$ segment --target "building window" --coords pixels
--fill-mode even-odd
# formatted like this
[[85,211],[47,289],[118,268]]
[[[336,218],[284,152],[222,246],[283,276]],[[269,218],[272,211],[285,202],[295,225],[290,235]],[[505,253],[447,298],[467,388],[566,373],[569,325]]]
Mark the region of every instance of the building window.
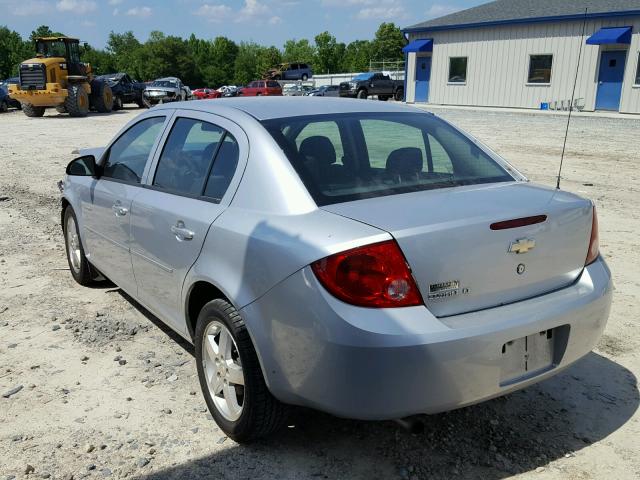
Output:
[[450,57],[449,73],[448,80],[449,83],[466,83],[467,75],[467,57]]
[[530,60],[528,78],[527,83],[536,84],[550,84],[551,82],[552,61],[553,57],[552,55],[530,55]]
[[635,81],[635,85],[640,85],[640,54],[639,52],[638,59],[638,63],[637,68]]

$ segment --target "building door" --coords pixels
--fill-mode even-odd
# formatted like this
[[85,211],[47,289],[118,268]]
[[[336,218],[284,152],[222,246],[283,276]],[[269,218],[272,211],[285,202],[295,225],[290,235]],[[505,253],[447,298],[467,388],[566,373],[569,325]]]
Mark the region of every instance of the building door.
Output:
[[427,102],[428,100],[429,85],[431,68],[431,63],[432,57],[416,57],[416,71],[415,94],[415,102]]
[[601,55],[601,59],[598,80],[598,86],[595,110],[609,110],[618,111],[619,109],[625,67],[626,51],[603,51]]

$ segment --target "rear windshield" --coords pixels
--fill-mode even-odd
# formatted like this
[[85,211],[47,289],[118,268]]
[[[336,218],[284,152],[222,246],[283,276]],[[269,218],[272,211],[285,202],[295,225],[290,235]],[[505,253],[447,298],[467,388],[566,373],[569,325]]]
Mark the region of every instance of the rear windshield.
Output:
[[426,113],[351,113],[347,114],[319,115],[266,120],[262,123],[283,150],[317,204],[321,206],[340,202],[455,186],[514,181],[513,177],[501,166],[474,143],[450,125],[434,116]]
[[177,84],[175,82],[167,81],[155,81],[153,82],[152,82],[151,86],[161,87],[170,88],[176,88]]

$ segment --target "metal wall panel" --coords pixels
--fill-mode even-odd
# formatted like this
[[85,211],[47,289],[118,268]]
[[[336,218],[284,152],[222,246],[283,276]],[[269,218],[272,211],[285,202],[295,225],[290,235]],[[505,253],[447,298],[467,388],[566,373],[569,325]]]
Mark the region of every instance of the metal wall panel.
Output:
[[[429,96],[429,103],[449,105],[461,105],[528,108],[539,109],[541,102],[568,101],[571,97],[581,39],[582,21],[524,24],[418,33],[411,34],[409,40],[424,38],[434,38],[432,69]],[[624,49],[628,51],[620,111],[627,113],[640,113],[640,86],[634,86],[640,43],[640,17],[623,17],[619,18],[589,20],[586,25],[585,37],[582,41],[602,27],[633,26],[632,45],[604,46],[583,44],[576,94],[576,98],[584,98],[585,110],[594,111],[601,50],[607,49]],[[553,54],[553,62],[551,82],[548,86],[527,84],[529,56],[533,54]],[[466,84],[448,84],[449,57],[464,56],[468,57]],[[407,75],[410,83],[416,75]],[[412,88],[408,86],[407,93],[412,92]]]

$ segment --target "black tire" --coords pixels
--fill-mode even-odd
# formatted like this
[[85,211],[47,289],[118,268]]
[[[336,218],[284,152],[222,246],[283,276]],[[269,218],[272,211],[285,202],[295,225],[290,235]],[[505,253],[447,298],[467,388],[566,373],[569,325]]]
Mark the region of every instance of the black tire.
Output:
[[8,103],[4,98],[1,102],[0,100],[0,112],[4,113],[8,111],[9,108]]
[[73,84],[68,87],[68,95],[65,101],[64,106],[71,117],[83,117],[87,115],[89,111],[90,102],[89,101],[89,97],[85,89],[82,84]]
[[[77,219],[72,208],[69,206],[65,209],[64,218],[63,230],[65,242],[65,251],[70,271],[75,281],[81,285],[86,286],[90,286],[96,283],[95,279],[96,273],[93,272],[90,264],[85,255],[78,229]],[[69,232],[70,228],[74,229],[77,240],[77,248],[79,248],[79,263],[77,267],[72,263],[70,251],[71,246]],[[73,220],[73,224],[71,225],[69,220]]]
[[404,90],[403,88],[399,88],[395,93],[394,95],[394,99],[397,101],[403,101],[404,99]]
[[301,81],[306,81],[308,80],[308,76],[307,74],[303,74],[301,78],[303,80]]
[[362,89],[357,92],[357,98],[360,99],[367,99],[368,95],[367,91],[364,89]]
[[[248,442],[268,435],[283,427],[288,417],[289,407],[272,396],[265,383],[259,362],[249,334],[242,318],[233,306],[223,299],[217,299],[205,304],[198,317],[195,335],[195,349],[198,375],[205,400],[214,419],[227,436],[238,442]],[[213,400],[207,383],[203,360],[203,344],[208,325],[215,321],[222,323],[230,332],[236,344],[243,372],[244,382],[244,390],[242,412],[236,421],[230,421],[219,412]]]
[[60,106],[56,106],[55,109],[58,113],[63,114],[67,113],[66,107],[63,105],[58,105]]
[[113,107],[114,97],[110,86],[104,82],[99,80],[93,80],[91,83],[91,105],[98,113],[108,113],[112,111]]
[[22,109],[26,116],[29,117],[41,117],[44,115],[45,111],[45,107],[35,106],[31,104],[25,103],[22,104]]
[[120,96],[114,96],[113,101],[113,105],[112,109],[113,111],[117,111],[123,109],[123,102]]

